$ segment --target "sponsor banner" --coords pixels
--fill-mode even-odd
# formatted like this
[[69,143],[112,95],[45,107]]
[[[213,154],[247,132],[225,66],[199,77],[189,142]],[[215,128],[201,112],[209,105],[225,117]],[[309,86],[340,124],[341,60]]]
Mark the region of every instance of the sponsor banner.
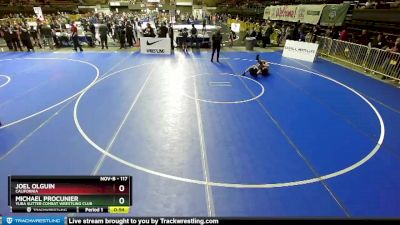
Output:
[[297,9],[297,22],[299,19],[301,23],[314,24],[314,25],[318,24],[319,21],[322,14],[322,12],[325,6],[324,4],[320,5],[299,5]]
[[272,6],[269,6],[265,8],[264,11],[263,19],[267,19],[266,20],[270,19],[271,15],[271,10]]
[[176,0],[176,5],[179,6],[192,6],[193,4],[193,0]]
[[141,53],[144,54],[171,54],[171,42],[170,38],[156,38],[146,37],[142,37],[140,40],[140,45]]
[[318,45],[319,44],[303,42],[288,40],[286,40],[282,56],[284,57],[302,60],[310,62],[314,62],[317,53]]
[[51,224],[64,225],[65,221],[65,218],[63,217],[47,217],[43,216],[29,217],[22,217],[12,216],[6,217],[8,216],[1,218],[3,219],[2,224],[5,225],[17,225],[21,224],[25,225],[30,224],[30,225],[35,224]]
[[270,19],[273,20],[280,20],[285,21],[296,22],[298,21],[297,16],[297,10],[298,6],[287,5],[283,5],[281,6],[272,6],[270,10]]
[[321,18],[320,25],[325,26],[334,26],[332,25],[338,26],[342,26],[343,23],[346,17],[350,4],[346,3],[342,3],[344,4],[329,4],[323,9]]
[[110,1],[109,4],[111,6],[120,6],[121,5],[120,2],[114,1]]
[[263,19],[278,20],[296,22],[300,21],[302,23],[314,24],[314,25],[318,23],[322,14],[323,8],[324,10],[325,5],[301,5],[291,6],[293,5],[288,6],[286,5],[265,7]]

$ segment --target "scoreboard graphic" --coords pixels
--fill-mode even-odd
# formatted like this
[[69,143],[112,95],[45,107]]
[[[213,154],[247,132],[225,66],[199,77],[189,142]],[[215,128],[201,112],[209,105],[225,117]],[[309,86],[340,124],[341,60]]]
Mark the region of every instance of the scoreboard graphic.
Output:
[[12,212],[35,213],[47,213],[52,212],[61,213],[65,212],[82,213],[128,213],[132,203],[132,176],[8,176],[9,193],[8,204]]

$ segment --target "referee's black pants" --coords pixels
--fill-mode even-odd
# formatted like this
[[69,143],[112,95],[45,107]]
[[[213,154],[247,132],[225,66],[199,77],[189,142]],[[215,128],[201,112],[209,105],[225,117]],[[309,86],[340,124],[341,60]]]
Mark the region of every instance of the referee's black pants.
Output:
[[221,45],[219,43],[217,44],[213,44],[213,49],[212,54],[211,61],[213,61],[215,51],[217,51],[217,61],[219,61],[219,57]]

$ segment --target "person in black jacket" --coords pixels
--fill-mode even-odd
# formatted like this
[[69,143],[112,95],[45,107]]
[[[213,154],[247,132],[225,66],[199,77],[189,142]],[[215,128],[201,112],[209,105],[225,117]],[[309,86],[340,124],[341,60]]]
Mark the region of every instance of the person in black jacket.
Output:
[[120,49],[125,48],[126,48],[126,44],[125,46],[126,40],[126,28],[124,23],[122,21],[119,26],[118,31],[120,45]]
[[156,36],[154,32],[154,30],[151,26],[150,23],[147,23],[147,25],[145,29],[143,31],[143,36],[146,37],[154,37]]
[[95,25],[91,22],[90,21],[89,28],[90,32],[95,36],[96,34],[96,30]]
[[191,35],[191,43],[190,47],[193,47],[193,42],[197,43],[196,44],[196,47],[198,47],[197,40],[197,29],[196,29],[194,24],[192,24]]
[[99,33],[101,42],[101,46],[103,50],[105,45],[106,49],[108,49],[108,43],[107,38],[108,38],[107,36],[109,32],[108,27],[104,22],[102,22],[99,27]]
[[181,33],[182,38],[181,39],[181,43],[183,51],[186,53],[188,52],[187,48],[188,48],[187,44],[188,34],[188,29],[185,27]]
[[130,21],[128,21],[126,25],[126,36],[127,42],[129,47],[133,47],[133,42],[134,36],[133,31],[133,27]]
[[4,27],[3,30],[4,39],[10,51],[13,50],[12,40],[11,39],[12,31],[9,25],[8,25]]
[[171,48],[173,51],[174,47],[174,33],[172,25],[172,23],[169,24],[168,32],[171,43]]
[[168,32],[168,28],[167,28],[165,23],[163,22],[160,28],[159,27],[159,32],[158,37],[161,38],[166,38]]
[[32,50],[34,53],[34,49],[30,38],[31,38],[28,28],[23,25],[23,26],[20,27],[20,38],[24,46],[27,47],[27,51],[30,52]]
[[40,46],[38,47],[42,48],[42,46],[39,39],[38,35],[38,31],[33,28],[35,27],[31,26],[29,31],[31,36],[34,41],[34,45],[36,46]]
[[213,50],[212,53],[211,62],[213,62],[214,54],[216,50],[217,52],[217,62],[219,62],[219,55],[221,46],[222,38],[223,40],[220,29],[219,27],[216,32],[212,36],[212,46]]
[[22,50],[22,46],[21,48],[19,33],[20,33],[19,30],[19,26],[20,25],[16,24],[12,27],[12,30],[11,39],[14,51],[18,51],[18,48],[21,52]]

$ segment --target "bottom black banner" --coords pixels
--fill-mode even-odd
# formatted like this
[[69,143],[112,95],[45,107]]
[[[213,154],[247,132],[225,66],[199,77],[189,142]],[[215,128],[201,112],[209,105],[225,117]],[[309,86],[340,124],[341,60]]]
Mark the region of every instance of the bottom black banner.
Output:
[[126,224],[137,225],[161,225],[184,224],[214,225],[215,224],[228,224],[235,223],[258,224],[275,223],[280,224],[278,223],[286,224],[287,222],[306,221],[308,224],[314,222],[320,224],[322,221],[324,225],[331,222],[337,223],[336,222],[354,224],[358,222],[379,222],[380,224],[383,222],[400,222],[400,220],[392,219],[393,220],[373,219],[346,219],[326,218],[328,219],[322,218],[299,218],[293,218],[289,219],[285,218],[217,218],[185,217],[140,217],[142,218],[134,217],[66,217],[66,224],[76,225],[77,224],[113,224],[122,225]]
[[102,218],[98,217],[94,218],[72,217],[68,217],[66,222],[69,224],[116,224],[120,225],[125,224],[130,225],[128,224],[137,225],[151,225],[174,224],[196,224],[205,225],[209,224],[211,225],[215,224],[219,224],[219,219],[209,218],[165,218],[161,217],[155,218],[154,217],[150,218],[145,218],[123,217],[114,217]]

